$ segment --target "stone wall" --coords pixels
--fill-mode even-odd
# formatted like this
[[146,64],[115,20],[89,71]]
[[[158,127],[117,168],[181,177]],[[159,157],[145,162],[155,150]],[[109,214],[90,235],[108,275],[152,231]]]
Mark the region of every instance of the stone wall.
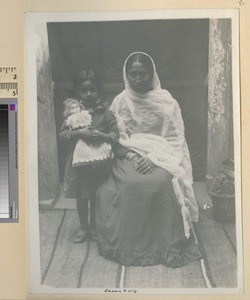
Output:
[[55,121],[53,91],[53,86],[51,72],[51,68],[48,45],[47,31],[46,24],[44,24],[37,28],[37,33],[39,44],[37,50],[37,100],[38,122],[37,126],[38,130],[38,168],[39,190],[39,201],[46,201],[51,202],[55,199],[59,189],[58,160],[55,123]]
[[207,176],[209,184],[212,178],[215,174],[222,166],[222,162],[228,158],[233,158],[234,147],[233,140],[233,122],[232,99],[232,78],[231,55],[231,28],[229,19],[217,19],[213,20],[210,20],[209,33],[209,63],[208,86],[208,165]]

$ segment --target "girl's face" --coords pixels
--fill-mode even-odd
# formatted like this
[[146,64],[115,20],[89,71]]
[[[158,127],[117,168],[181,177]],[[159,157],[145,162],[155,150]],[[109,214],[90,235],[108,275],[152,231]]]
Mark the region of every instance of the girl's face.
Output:
[[140,62],[134,62],[129,68],[127,72],[127,76],[130,86],[135,92],[140,93],[145,93],[151,90],[152,76],[151,72]]
[[91,81],[85,81],[81,83],[79,91],[79,96],[81,101],[85,102],[90,103],[88,104],[95,103],[98,99],[98,92],[94,85]]
[[72,103],[74,104],[71,104],[70,109],[70,113],[73,114],[79,113],[81,110],[80,106],[76,103]]

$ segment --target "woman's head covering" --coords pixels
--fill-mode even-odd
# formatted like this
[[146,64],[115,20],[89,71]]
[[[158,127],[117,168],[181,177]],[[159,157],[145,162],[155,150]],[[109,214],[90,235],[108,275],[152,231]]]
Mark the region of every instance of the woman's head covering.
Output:
[[[145,140],[151,135],[149,146],[155,140],[155,144],[161,139],[160,147],[165,147],[162,153],[163,157],[158,162],[155,158],[154,163],[167,169],[174,175],[179,176],[183,176],[184,170],[180,165],[183,158],[183,146],[185,142],[184,127],[180,109],[177,102],[167,90],[161,88],[160,82],[152,58],[147,54],[143,52],[134,52],[128,56],[124,64],[123,73],[125,84],[125,90],[115,98],[110,108],[116,115],[120,134],[120,143],[140,153],[150,154],[152,147],[148,150],[144,143],[140,150],[140,145],[134,146],[135,140],[131,141],[135,135],[142,134]],[[130,87],[126,72],[126,65],[130,56],[140,54],[147,56],[151,60],[153,68],[152,85],[152,90],[145,93],[137,93]],[[157,152],[160,148],[153,150]],[[153,153],[157,157],[158,153]]]
[[123,77],[126,89],[131,90],[131,92],[135,93],[131,88],[128,81],[126,70],[127,63],[129,59],[133,56],[138,55],[143,55],[149,58],[152,64],[153,68],[152,86],[153,91],[154,90],[161,89],[161,86],[160,81],[158,75],[156,71],[155,65],[153,59],[147,54],[143,52],[134,52],[130,54],[125,61],[123,69]]
[[[124,98],[124,103],[122,104],[126,107],[120,116],[120,121],[118,118],[118,123],[122,123],[126,124],[126,127],[131,129],[131,133],[135,133],[135,130],[146,130],[145,127],[149,127],[149,129],[155,131],[153,127],[158,126],[161,121],[167,117],[171,116],[173,110],[178,103],[173,99],[170,93],[166,90],[161,88],[160,80],[156,71],[155,65],[153,59],[147,54],[143,52],[134,52],[129,55],[125,61],[123,69],[123,76],[125,85],[125,89],[120,95]],[[152,89],[145,93],[139,93],[133,90],[130,86],[127,75],[126,68],[128,62],[130,58],[135,55],[143,55],[149,58],[152,64],[153,69],[152,80]],[[114,101],[110,108],[112,111],[116,101]],[[133,121],[131,124],[131,119]],[[132,127],[135,125],[133,129]]]

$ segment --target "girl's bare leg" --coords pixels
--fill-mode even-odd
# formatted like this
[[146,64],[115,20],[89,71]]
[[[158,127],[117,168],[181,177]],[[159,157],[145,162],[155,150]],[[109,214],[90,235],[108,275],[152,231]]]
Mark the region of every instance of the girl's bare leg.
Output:
[[80,226],[73,242],[79,244],[85,242],[87,236],[88,230],[88,199],[84,199],[81,197],[77,197],[77,210],[80,223]]

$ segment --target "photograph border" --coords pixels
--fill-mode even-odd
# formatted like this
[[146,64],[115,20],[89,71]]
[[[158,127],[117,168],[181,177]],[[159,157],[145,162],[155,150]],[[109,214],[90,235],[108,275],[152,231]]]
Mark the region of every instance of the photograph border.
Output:
[[190,289],[158,289],[138,289],[138,294],[172,294],[179,295],[186,294],[190,295],[195,294],[243,294],[243,280],[242,229],[241,206],[241,181],[240,176],[241,172],[240,125],[240,106],[239,83],[239,50],[237,46],[239,45],[239,28],[238,9],[199,9],[177,10],[152,10],[97,12],[70,12],[47,13],[34,12],[26,14],[26,58],[27,64],[28,100],[28,155],[28,190],[29,212],[29,244],[30,266],[29,272],[30,280],[30,294],[43,293],[62,294],[103,294],[105,288],[97,289],[90,289],[82,288],[72,289],[46,288],[40,284],[40,269],[37,265],[38,257],[40,261],[39,232],[38,199],[38,175],[37,138],[37,127],[33,125],[37,123],[37,112],[36,101],[37,97],[36,90],[37,85],[36,80],[36,55],[35,51],[36,39],[35,31],[36,26],[44,22],[99,21],[146,20],[155,19],[182,19],[223,18],[231,18],[232,22],[232,67],[234,130],[235,170],[237,175],[235,184],[236,188],[236,215],[238,284],[238,288]]

